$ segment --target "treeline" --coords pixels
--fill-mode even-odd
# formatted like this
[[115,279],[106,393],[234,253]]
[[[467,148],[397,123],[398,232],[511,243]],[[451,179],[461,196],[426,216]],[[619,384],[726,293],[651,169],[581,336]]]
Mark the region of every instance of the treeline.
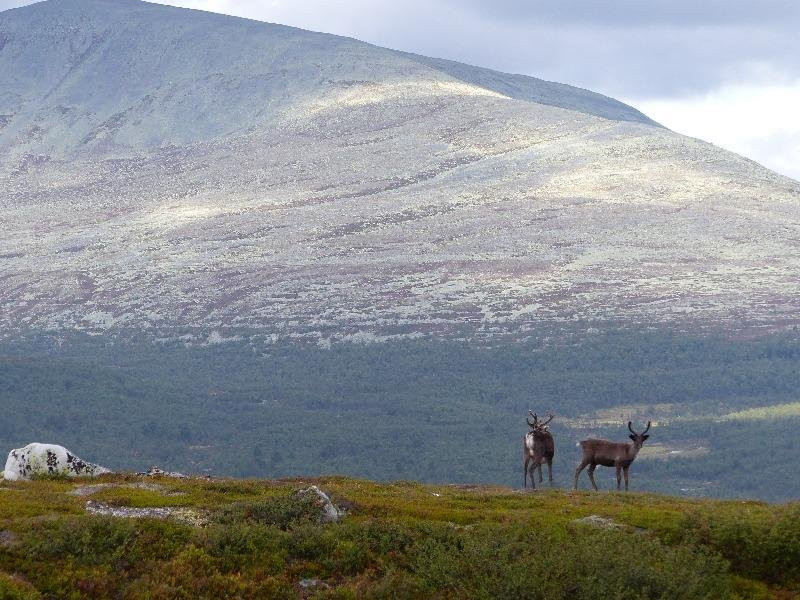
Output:
[[[130,339],[109,340],[73,335],[56,342],[47,336],[0,344],[0,450],[35,441],[62,442],[82,456],[114,468],[139,469],[154,463],[172,469],[240,476],[275,476],[334,472],[377,479],[412,479],[441,482],[488,482],[521,485],[521,442],[527,408],[556,411],[556,475],[560,485],[569,485],[578,454],[573,443],[590,432],[565,428],[562,420],[614,406],[670,404],[667,422],[654,429],[650,443],[703,445],[708,452],[665,460],[638,460],[632,470],[632,487],[674,493],[753,496],[775,500],[800,496],[800,484],[787,475],[795,460],[798,419],[718,422],[712,418],[681,423],[673,417],[712,417],[754,406],[795,402],[800,385],[800,343],[795,333],[748,341],[656,331],[617,331],[575,338],[569,343],[547,343],[539,339],[494,345],[436,340],[416,340],[367,345],[340,344],[326,350],[303,342],[257,345],[244,341],[204,346]],[[597,427],[589,433],[627,440],[623,423],[618,427]]]

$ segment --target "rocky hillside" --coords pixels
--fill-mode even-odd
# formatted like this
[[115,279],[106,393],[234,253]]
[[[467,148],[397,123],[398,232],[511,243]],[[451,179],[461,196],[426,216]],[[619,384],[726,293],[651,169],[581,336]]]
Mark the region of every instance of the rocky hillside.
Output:
[[[796,504],[774,506],[753,502],[687,501],[656,495],[547,491],[527,494],[498,487],[464,486],[426,486],[410,482],[383,484],[341,478],[276,480],[179,479],[118,474],[91,480],[42,480],[31,482],[0,482],[0,596],[7,598],[302,598],[631,598],[695,599],[706,598],[793,598],[800,590],[800,512]],[[313,484],[328,494],[340,511],[338,520],[328,519]]]
[[299,336],[313,340],[437,332],[450,335],[522,334],[539,324],[580,320],[744,329],[780,329],[795,318],[799,297],[800,185],[739,156],[664,129],[634,109],[604,96],[567,86],[379,48],[350,39],[132,0],[50,0],[0,14],[0,327],[6,337],[30,330],[143,331],[154,337],[230,335]]

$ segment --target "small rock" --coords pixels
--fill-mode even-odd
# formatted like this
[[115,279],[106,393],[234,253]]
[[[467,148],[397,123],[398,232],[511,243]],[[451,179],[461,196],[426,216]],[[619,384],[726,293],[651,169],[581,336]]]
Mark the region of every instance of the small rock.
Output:
[[173,509],[164,507],[140,508],[113,506],[90,500],[86,502],[86,511],[91,514],[130,518],[166,518],[172,516]]
[[198,514],[191,510],[177,507],[157,507],[143,508],[114,506],[90,500],[88,500],[85,507],[86,511],[91,514],[110,516],[121,518],[147,518],[164,519],[171,518],[186,522],[195,525],[203,525],[204,521]]
[[300,580],[298,584],[301,588],[305,589],[312,588],[318,588],[329,589],[330,585],[323,581],[317,578],[306,578]]
[[157,466],[151,466],[147,471],[143,472],[138,472],[137,475],[142,476],[157,476],[177,478],[184,479],[188,477],[182,473],[165,471],[161,469]]
[[116,486],[116,484],[106,483],[102,484],[94,484],[78,486],[66,493],[70,495],[77,496],[88,496],[93,494],[103,489],[111,488]]
[[311,495],[315,497],[321,510],[320,518],[320,522],[325,523],[335,522],[345,515],[345,512],[335,506],[327,495],[314,484],[308,488],[297,491],[297,495],[302,496],[306,496]]
[[9,530],[0,530],[0,547],[3,547],[7,548],[11,547],[16,546],[19,542],[18,536],[13,532]]
[[581,524],[604,529],[614,529],[623,527],[622,525],[609,518],[605,518],[598,515],[590,515],[585,517],[573,520],[573,523]]

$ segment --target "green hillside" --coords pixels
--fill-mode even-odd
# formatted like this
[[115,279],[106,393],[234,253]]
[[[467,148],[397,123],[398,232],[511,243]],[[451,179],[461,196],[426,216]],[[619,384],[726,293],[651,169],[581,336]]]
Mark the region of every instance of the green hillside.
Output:
[[[193,338],[171,342],[72,335],[0,342],[0,449],[8,450],[36,441],[62,444],[83,457],[116,470],[140,470],[152,464],[187,472],[242,477],[279,477],[333,473],[376,480],[410,479],[432,483],[477,483],[517,486],[522,485],[521,447],[527,409],[556,412],[552,427],[556,437],[555,476],[558,487],[572,487],[571,475],[580,457],[575,443],[590,436],[627,441],[627,418],[641,426],[653,419],[651,437],[631,470],[632,488],[674,495],[755,498],[779,502],[800,498],[800,478],[790,476],[800,449],[800,339],[796,332],[748,340],[660,331],[615,331],[549,341],[547,328],[528,340],[497,340],[490,348],[474,343],[425,339],[363,345],[342,343],[327,349],[297,341],[258,346],[242,332],[225,332],[226,337],[242,336],[240,340],[214,345]],[[613,469],[598,471],[602,488],[612,486]]]
[[[746,501],[687,500],[641,493],[521,492],[499,487],[425,485],[411,482],[379,483],[344,478],[264,480],[146,478],[119,474],[88,481],[50,480],[0,483],[0,598],[212,598],[579,598],[793,598],[800,592],[800,504],[774,505]],[[315,483],[348,513],[337,523],[321,524],[317,505],[296,491]],[[97,509],[158,508],[175,511],[165,518],[126,518],[87,513],[87,506]],[[575,521],[591,515],[607,519],[610,529]]]

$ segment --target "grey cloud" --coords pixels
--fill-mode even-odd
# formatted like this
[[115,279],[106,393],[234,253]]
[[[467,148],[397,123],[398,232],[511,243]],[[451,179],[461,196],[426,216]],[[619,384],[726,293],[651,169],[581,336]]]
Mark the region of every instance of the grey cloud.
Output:
[[767,70],[772,78],[779,72],[790,78],[800,78],[800,38],[791,27],[775,28],[748,24],[682,27],[663,25],[634,26],[618,24],[603,25],[571,22],[559,26],[522,19],[515,21],[493,19],[475,11],[467,11],[447,21],[442,18],[432,21],[408,16],[408,23],[382,27],[377,24],[366,39],[375,43],[512,72],[522,73],[581,86],[612,95],[637,98],[689,95],[703,93],[727,83],[738,83],[745,79],[755,79]]
[[33,4],[33,0],[0,0],[0,10],[7,10],[10,8],[17,8],[29,4]]
[[[249,0],[214,4],[212,0],[160,0],[171,4],[235,10],[237,15],[350,36],[384,46],[577,85],[617,97],[632,99],[703,94],[726,83],[763,82],[778,76],[800,80],[800,2],[789,0],[736,1],[728,0],[483,0],[408,0],[376,3],[368,0],[268,2]],[[0,0],[0,8],[29,3],[24,0]]]
[[794,0],[762,0],[758,2],[722,0],[617,0],[610,1],[592,0],[495,0],[491,2],[484,0],[444,0],[452,10],[460,11],[466,8],[475,12],[486,18],[508,21],[528,21],[553,23],[561,25],[575,24],[619,27],[666,26],[679,26],[683,27],[739,25],[750,26],[767,24],[790,28],[797,25],[800,14],[800,4]]

